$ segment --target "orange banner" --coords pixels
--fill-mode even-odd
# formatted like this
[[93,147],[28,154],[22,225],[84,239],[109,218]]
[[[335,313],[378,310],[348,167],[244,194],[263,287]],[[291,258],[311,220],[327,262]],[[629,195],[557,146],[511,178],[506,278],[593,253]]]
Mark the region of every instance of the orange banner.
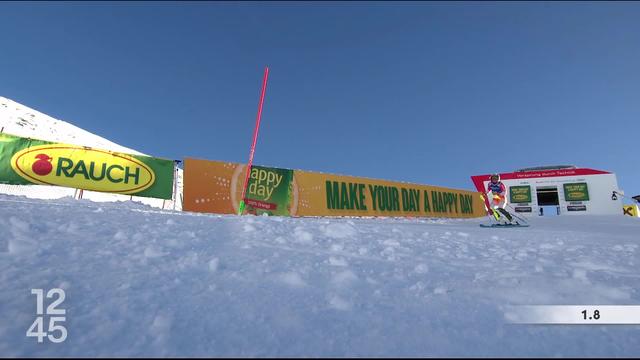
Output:
[[[294,170],[287,210],[289,216],[382,216],[468,218],[485,216],[486,212],[476,192],[449,188],[340,175]],[[187,158],[184,163],[184,200],[183,209],[187,211],[227,214],[236,214],[241,196],[245,169],[244,164],[202,160]],[[266,196],[274,191],[279,182],[266,180],[257,184]],[[269,168],[260,167],[266,172],[261,178],[276,179],[269,172]],[[274,174],[283,169],[273,169]]]

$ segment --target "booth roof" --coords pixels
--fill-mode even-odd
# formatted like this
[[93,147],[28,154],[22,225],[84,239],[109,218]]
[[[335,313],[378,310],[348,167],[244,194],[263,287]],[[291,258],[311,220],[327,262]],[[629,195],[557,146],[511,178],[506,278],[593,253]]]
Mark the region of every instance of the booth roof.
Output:
[[[611,174],[610,172],[586,168],[570,168],[539,170],[528,170],[524,171],[520,170],[512,173],[500,173],[501,180],[527,179],[532,178],[560,177],[565,176],[596,175],[607,174]],[[490,174],[486,174],[482,175],[478,175],[470,176],[475,186],[478,191],[485,192],[484,186],[483,182],[489,180]]]

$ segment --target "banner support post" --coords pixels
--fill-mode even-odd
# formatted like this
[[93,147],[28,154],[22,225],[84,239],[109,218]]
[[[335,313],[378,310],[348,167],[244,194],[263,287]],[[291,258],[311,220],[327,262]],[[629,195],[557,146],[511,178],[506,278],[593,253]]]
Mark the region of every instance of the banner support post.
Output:
[[176,203],[178,198],[177,187],[177,183],[179,167],[179,162],[180,164],[181,160],[174,160],[174,178],[173,203],[173,210],[177,209],[176,208]]

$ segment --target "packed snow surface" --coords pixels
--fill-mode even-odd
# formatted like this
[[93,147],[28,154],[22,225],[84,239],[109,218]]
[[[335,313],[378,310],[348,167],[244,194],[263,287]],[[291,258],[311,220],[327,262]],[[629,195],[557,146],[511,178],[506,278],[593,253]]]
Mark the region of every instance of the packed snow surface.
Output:
[[[511,305],[636,305],[640,304],[640,220],[621,216],[566,216],[532,219],[530,228],[488,229],[477,226],[486,220],[411,219],[298,218],[210,215],[163,211],[134,202],[104,203],[70,199],[38,200],[0,194],[0,354],[4,356],[188,356],[276,357],[303,356],[319,357],[391,356],[636,356],[640,354],[640,325],[525,325],[508,323],[504,310]],[[35,288],[63,288],[67,297],[59,307],[66,310],[67,341],[57,344],[45,340],[42,344],[24,334],[36,318]]]

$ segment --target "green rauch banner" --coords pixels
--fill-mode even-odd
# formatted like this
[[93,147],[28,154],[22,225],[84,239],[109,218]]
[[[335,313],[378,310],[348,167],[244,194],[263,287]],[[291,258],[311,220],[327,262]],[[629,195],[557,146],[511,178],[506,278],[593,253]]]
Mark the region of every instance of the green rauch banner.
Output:
[[510,200],[511,203],[531,203],[531,186],[509,186]]
[[257,166],[252,166],[245,199],[246,207],[246,213],[259,215],[263,214],[285,216],[290,215],[290,200],[292,191],[293,177],[293,170],[287,169],[272,168]]
[[96,191],[165,199],[172,199],[174,161],[139,155],[126,154],[80,146],[19,137],[7,134],[0,134],[0,183],[20,185],[51,185]]
[[566,183],[568,184],[563,184],[565,197],[565,201],[588,201],[589,199],[588,188],[586,183]]

